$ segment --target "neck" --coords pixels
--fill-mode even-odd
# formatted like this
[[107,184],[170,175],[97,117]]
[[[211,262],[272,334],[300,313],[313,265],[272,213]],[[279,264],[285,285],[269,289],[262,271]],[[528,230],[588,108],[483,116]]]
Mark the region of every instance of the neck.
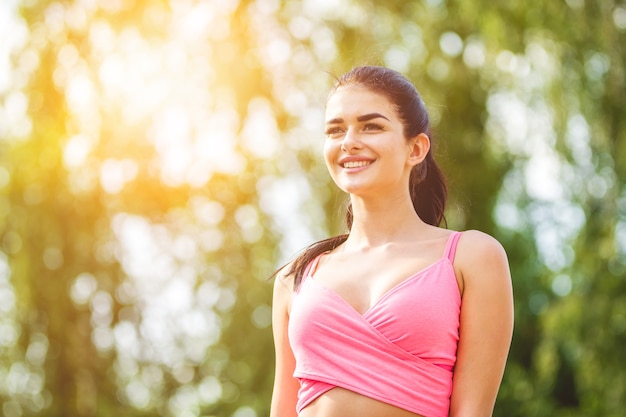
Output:
[[392,198],[365,199],[351,195],[353,215],[353,222],[346,246],[356,249],[365,249],[385,245],[392,242],[400,242],[414,239],[416,235],[423,233],[428,225],[419,218],[408,195]]

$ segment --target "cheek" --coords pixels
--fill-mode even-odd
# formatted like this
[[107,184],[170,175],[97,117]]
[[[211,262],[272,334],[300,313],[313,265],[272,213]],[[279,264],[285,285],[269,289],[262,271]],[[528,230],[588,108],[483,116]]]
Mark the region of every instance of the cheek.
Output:
[[324,160],[328,169],[331,170],[331,166],[333,165],[332,161],[335,160],[336,156],[336,146],[334,146],[334,142],[327,139],[328,140],[325,140],[323,148],[323,152]]

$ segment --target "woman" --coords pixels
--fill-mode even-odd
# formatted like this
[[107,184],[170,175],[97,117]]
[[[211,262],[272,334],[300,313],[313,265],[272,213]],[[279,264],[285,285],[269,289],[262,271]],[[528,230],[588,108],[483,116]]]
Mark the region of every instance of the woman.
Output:
[[402,417],[491,416],[504,369],[513,328],[513,304],[510,274],[505,252],[495,239],[478,231],[455,232],[438,227],[442,220],[447,193],[444,179],[433,158],[428,115],[421,97],[410,82],[394,70],[370,66],[356,68],[340,78],[329,96],[326,111],[325,163],[336,185],[351,196],[346,218],[349,233],[315,243],[279,272],[274,286],[273,325],[276,354],[276,368],[271,417]]

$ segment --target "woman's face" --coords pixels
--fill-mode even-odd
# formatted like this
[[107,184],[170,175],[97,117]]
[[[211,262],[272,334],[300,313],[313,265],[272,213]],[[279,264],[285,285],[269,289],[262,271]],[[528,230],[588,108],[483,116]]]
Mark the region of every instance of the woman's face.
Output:
[[417,142],[423,143],[417,137],[407,140],[404,136],[404,127],[392,103],[384,96],[361,86],[345,86],[337,89],[328,100],[325,117],[326,137],[324,151],[326,165],[335,183],[345,192],[358,195],[378,195],[399,190],[407,192],[410,169],[421,161],[426,154]]

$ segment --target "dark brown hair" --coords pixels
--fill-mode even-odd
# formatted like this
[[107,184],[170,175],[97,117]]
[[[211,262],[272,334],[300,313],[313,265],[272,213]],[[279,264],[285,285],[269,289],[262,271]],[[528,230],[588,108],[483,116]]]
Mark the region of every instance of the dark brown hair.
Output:
[[[411,139],[421,133],[427,134],[432,141],[429,117],[422,98],[412,83],[399,72],[386,68],[375,66],[360,66],[339,77],[330,93],[331,96],[338,88],[353,85],[361,86],[385,97],[393,104],[398,115],[404,126],[404,138]],[[426,158],[412,169],[409,181],[410,195],[416,212],[423,221],[434,226],[439,226],[445,220],[444,213],[447,196],[447,188],[444,175],[434,160],[431,146]],[[351,204],[349,203],[346,210],[346,233],[317,242],[306,248],[291,264],[286,274],[294,274],[294,288],[298,287],[302,280],[307,265],[320,254],[334,249],[346,241],[352,225],[353,217]]]

